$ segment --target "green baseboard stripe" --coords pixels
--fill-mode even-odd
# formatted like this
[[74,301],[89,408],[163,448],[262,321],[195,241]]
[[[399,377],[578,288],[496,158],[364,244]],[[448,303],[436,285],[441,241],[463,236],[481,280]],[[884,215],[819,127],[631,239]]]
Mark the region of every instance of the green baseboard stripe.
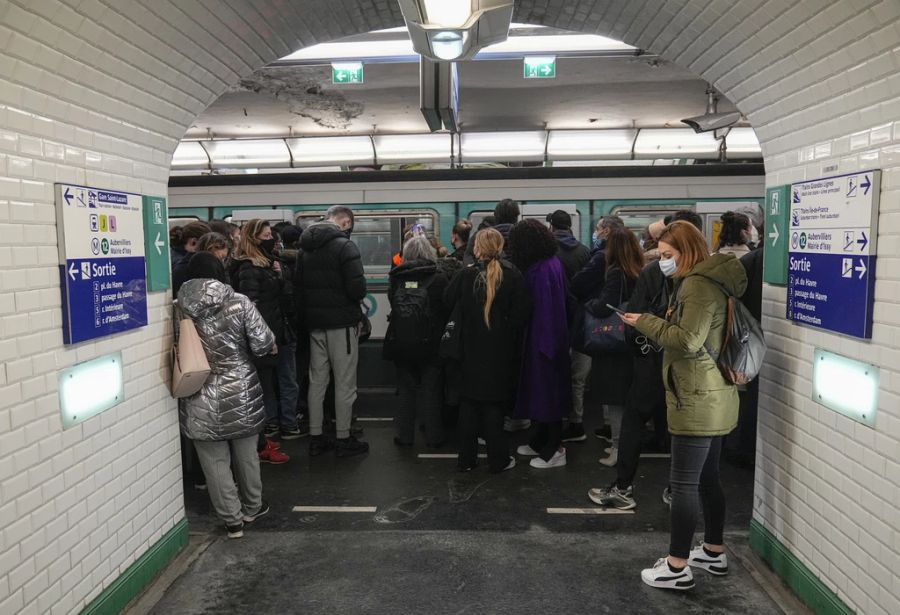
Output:
[[126,569],[127,570],[81,611],[81,615],[116,615],[155,578],[158,573],[187,545],[189,537],[187,518],[181,520],[156,543]]
[[855,612],[841,601],[836,594],[829,589],[770,532],[754,519],[750,525],[750,546],[773,570],[807,607],[818,615],[851,615]]

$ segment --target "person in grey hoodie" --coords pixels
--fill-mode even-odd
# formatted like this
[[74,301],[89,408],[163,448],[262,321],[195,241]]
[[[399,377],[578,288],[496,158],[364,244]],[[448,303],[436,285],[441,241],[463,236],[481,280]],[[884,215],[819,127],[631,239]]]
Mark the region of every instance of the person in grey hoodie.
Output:
[[211,369],[209,376],[199,392],[180,401],[179,408],[180,427],[185,436],[193,441],[207,481],[209,495],[216,513],[225,524],[229,538],[242,538],[244,523],[251,523],[269,511],[268,504],[262,500],[262,489],[256,443],[266,421],[262,390],[252,358],[277,353],[275,337],[252,302],[245,296],[237,293],[228,285],[224,267],[219,259],[209,252],[199,252],[190,259],[187,270],[187,280],[179,290],[177,315],[191,319],[196,328]]

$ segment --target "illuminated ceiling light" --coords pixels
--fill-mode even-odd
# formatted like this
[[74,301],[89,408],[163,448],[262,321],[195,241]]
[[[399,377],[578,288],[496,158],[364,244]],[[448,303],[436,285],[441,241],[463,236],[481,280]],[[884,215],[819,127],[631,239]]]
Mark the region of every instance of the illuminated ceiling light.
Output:
[[176,148],[172,159],[171,166],[175,169],[208,169],[210,161],[206,151],[199,142],[193,141],[182,141]]
[[513,2],[509,0],[398,0],[415,52],[427,58],[437,61],[451,61],[471,58],[483,47],[507,40],[513,9]]
[[447,133],[433,133],[431,134],[392,135],[378,135],[374,136],[375,149],[379,163],[413,163],[436,162],[451,162],[451,135]]
[[718,156],[719,144],[711,133],[696,133],[690,129],[667,129],[641,129],[635,142],[634,151],[635,158],[647,159],[670,158],[694,158],[713,159]]
[[612,159],[630,157],[632,146],[637,134],[637,130],[629,129],[619,130],[556,130],[550,131],[547,149],[548,159],[555,161],[570,160],[589,160]]
[[293,158],[294,166],[322,166],[333,165],[352,166],[373,165],[375,161],[372,139],[367,136],[341,136],[337,137],[309,137],[286,139]]
[[214,168],[222,167],[239,168],[258,168],[290,166],[290,154],[284,141],[280,139],[210,141],[204,142],[204,147],[208,152]]
[[732,128],[726,138],[727,151],[728,157],[757,157],[761,156],[761,146],[754,130],[749,127]]
[[547,135],[546,131],[513,131],[507,132],[461,133],[461,162],[504,162],[508,161],[523,162],[529,161],[535,162],[544,160]]

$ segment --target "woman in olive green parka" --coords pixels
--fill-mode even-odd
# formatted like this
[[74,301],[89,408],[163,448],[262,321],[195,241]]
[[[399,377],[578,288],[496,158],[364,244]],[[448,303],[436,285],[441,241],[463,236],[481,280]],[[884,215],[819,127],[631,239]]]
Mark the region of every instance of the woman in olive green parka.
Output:
[[[658,560],[655,566],[642,571],[642,581],[654,587],[684,590],[694,587],[692,568],[700,568],[714,575],[727,574],[727,564],[723,543],[725,500],[719,479],[719,458],[723,439],[737,424],[739,402],[736,387],[722,376],[708,350],[718,351],[723,344],[727,314],[727,298],[720,285],[737,298],[744,293],[747,283],[745,269],[732,254],[710,255],[703,235],[691,223],[674,222],[665,229],[659,240],[662,271],[675,278],[675,288],[665,320],[650,314],[624,314],[623,320],[664,348],[663,379],[666,391],[668,427],[672,437],[672,453],[670,481],[672,495],[670,556]],[[705,525],[704,543],[691,549],[699,514],[698,501],[702,501]]]

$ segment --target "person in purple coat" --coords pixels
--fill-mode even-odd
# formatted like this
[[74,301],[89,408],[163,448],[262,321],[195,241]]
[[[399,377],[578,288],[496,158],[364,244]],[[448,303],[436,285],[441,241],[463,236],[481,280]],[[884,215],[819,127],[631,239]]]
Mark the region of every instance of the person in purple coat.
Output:
[[529,444],[520,446],[517,451],[520,455],[534,457],[529,464],[537,469],[566,466],[566,451],[562,444],[562,422],[572,405],[571,370],[566,302],[567,290],[565,272],[562,264],[555,255],[557,251],[556,241],[548,228],[537,220],[529,219],[516,224],[510,233],[509,248],[512,261],[524,275],[526,287],[533,303],[531,318],[526,326],[515,412],[516,418],[529,419],[537,426]]

